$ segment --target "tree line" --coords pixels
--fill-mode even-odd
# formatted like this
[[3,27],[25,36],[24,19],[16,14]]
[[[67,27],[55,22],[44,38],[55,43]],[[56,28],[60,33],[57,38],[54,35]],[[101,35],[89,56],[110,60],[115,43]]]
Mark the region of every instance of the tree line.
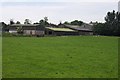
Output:
[[99,35],[112,36],[120,36],[120,12],[116,12],[113,10],[112,12],[108,12],[105,18],[105,23],[98,23],[94,24],[94,28],[93,31],[95,35]]
[[[105,21],[106,22],[102,23],[97,22],[93,23],[93,31],[94,35],[98,35],[113,36],[120,36],[120,12],[115,12],[114,10],[111,12],[107,12],[107,15],[105,17]],[[47,25],[47,27],[51,25],[51,24],[51,23],[48,22],[48,17],[45,17],[38,22],[32,24],[34,24],[38,24],[44,27],[46,27]],[[75,20],[70,22],[66,21],[63,23],[60,22],[60,24],[77,25],[81,26],[81,25],[85,23],[83,21]],[[25,19],[24,24],[31,24],[33,23],[29,20],[30,19]],[[11,18],[10,23],[11,24],[21,24],[20,21],[18,21],[15,23]],[[53,24],[52,25],[56,25],[55,26],[57,25]],[[90,23],[92,23],[91,21]]]
[[[38,24],[42,25],[46,26],[44,25],[49,25],[48,21],[48,17],[44,17],[44,19],[42,19],[38,22],[34,23],[33,24]],[[22,22],[18,21],[15,23],[13,19],[10,20],[10,25],[15,24],[22,24],[20,23]],[[33,22],[29,19],[25,19],[24,24],[32,24],[32,23]]]
[[[44,19],[42,19],[38,22],[33,23],[34,24],[39,24],[43,26],[49,26],[49,24],[52,24],[48,22],[48,17],[44,17]],[[70,22],[66,21],[63,23],[63,24],[76,25],[77,25],[81,26],[83,23],[83,21],[75,20]],[[14,24],[21,24],[20,21],[18,21],[15,23],[13,19],[10,20],[10,25]],[[32,24],[32,22],[30,19],[25,19],[24,24]],[[58,24],[62,24],[61,22]]]

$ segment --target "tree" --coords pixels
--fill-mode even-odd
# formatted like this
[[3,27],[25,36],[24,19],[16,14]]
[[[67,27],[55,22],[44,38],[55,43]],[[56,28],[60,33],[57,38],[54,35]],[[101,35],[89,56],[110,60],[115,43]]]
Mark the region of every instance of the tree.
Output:
[[94,25],[93,32],[95,35],[111,35],[109,34],[110,30],[109,32],[109,27],[103,23],[98,23]]
[[7,31],[8,33],[9,29],[9,26],[3,22],[0,22],[0,30],[4,31],[2,32]]
[[41,19],[39,22],[40,25],[45,27],[48,26],[49,26],[48,19],[47,17],[44,17],[44,19]]
[[21,27],[17,27],[17,33],[22,34],[23,32],[23,30],[22,25]]
[[84,22],[77,20],[75,20],[70,22],[66,21],[62,24],[74,25],[78,25],[81,26],[83,23]]
[[120,12],[117,12],[116,15],[116,19],[119,24],[120,22]]
[[115,12],[114,9],[112,12],[108,12],[106,17],[105,18],[105,22],[106,20],[105,25],[108,26],[109,26],[109,34],[112,35],[116,36],[120,35],[119,29],[120,25],[119,27],[120,23],[120,13],[119,12]]
[[32,23],[35,24],[40,24],[38,22],[34,22],[36,23]]
[[64,24],[71,24],[67,21],[65,21]]
[[16,24],[21,24],[20,21],[17,21]]
[[108,12],[106,18],[105,16],[105,20],[107,23],[111,23],[112,24],[116,18],[116,14],[114,10],[112,11],[114,12]]
[[14,19],[10,19],[10,23],[11,25],[16,23],[12,20]]
[[44,17],[44,21],[47,22],[48,21],[48,17]]
[[48,17],[44,17],[44,21],[46,27],[47,26],[49,25],[48,21]]
[[103,23],[99,24],[99,23],[95,25],[94,26],[94,34],[104,35],[111,36],[120,36],[120,12],[116,12],[113,10],[112,12],[108,12],[105,18],[105,23]]
[[25,24],[31,24],[31,21],[29,19],[25,19],[24,25]]
[[45,26],[45,22],[42,18],[39,22],[39,23],[41,26]]
[[82,21],[75,20],[70,23],[73,25],[78,25],[80,26],[84,23]]

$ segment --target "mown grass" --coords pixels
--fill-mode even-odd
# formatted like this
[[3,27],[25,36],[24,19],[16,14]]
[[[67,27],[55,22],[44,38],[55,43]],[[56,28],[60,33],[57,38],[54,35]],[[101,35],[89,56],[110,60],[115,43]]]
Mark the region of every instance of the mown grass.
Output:
[[46,37],[42,38],[30,37],[4,37],[3,40],[3,78],[117,78],[118,76],[118,38],[116,37],[104,37],[84,36],[70,36],[68,37]]

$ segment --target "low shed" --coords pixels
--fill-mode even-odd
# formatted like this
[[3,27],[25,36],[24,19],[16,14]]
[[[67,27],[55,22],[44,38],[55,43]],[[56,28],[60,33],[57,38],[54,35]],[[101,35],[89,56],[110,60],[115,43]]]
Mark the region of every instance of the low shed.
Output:
[[71,29],[76,30],[79,32],[79,35],[93,35],[93,32],[92,25],[86,24],[84,22],[84,24],[80,26],[74,25],[64,25],[67,27]]
[[40,36],[44,36],[45,32],[43,31],[45,30],[44,27],[43,27],[38,24],[11,24],[13,25],[9,25],[9,32],[12,33],[16,32],[17,34],[18,29],[20,29],[21,28],[23,32],[24,35],[29,35]]
[[64,28],[68,28],[76,31],[80,34],[78,35],[93,35],[93,26],[89,24],[85,23],[84,24],[80,26],[76,25],[69,25],[63,24],[58,26],[62,28],[63,27]]
[[57,36],[68,35],[78,35],[78,32],[74,30],[67,28],[56,28],[50,27],[46,27],[46,31],[45,29],[47,35],[53,35]]

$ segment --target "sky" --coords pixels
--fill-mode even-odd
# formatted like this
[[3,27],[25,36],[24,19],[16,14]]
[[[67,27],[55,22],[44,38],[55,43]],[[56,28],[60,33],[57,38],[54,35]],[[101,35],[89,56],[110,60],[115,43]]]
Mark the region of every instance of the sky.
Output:
[[104,18],[106,15],[108,11],[114,11],[112,10],[118,11],[118,2],[119,0],[86,0],[1,0],[0,3],[0,22],[4,22],[9,23],[10,19],[12,19],[16,22],[17,21],[21,21],[19,22],[23,23],[25,19],[29,19],[33,22],[31,23],[38,22],[46,16],[47,18],[48,16],[48,20],[50,23],[59,24],[61,20],[61,22],[67,21],[69,22],[75,20],[80,20],[84,22],[89,23],[91,21],[95,22],[96,21],[100,22],[104,22]]

